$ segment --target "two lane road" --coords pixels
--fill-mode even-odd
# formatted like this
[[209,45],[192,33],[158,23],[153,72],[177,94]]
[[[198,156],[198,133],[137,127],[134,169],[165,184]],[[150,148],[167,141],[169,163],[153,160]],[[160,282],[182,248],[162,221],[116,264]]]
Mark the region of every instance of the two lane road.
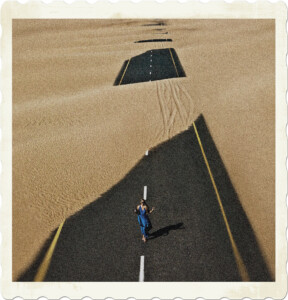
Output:
[[[56,246],[45,281],[139,281],[140,256],[145,256],[145,281],[269,281],[271,278],[259,249],[255,236],[240,203],[207,127],[204,119],[201,115],[192,127],[148,152],[125,177],[101,197],[70,218],[66,220]],[[153,226],[151,238],[145,245],[142,241],[137,216],[133,214],[133,209],[138,203],[143,194],[143,186],[147,186],[147,201],[149,205],[155,206],[156,210],[151,216]],[[203,150],[219,194],[232,237],[237,248],[239,257],[235,253],[217,197],[202,150]],[[201,149],[195,129],[196,127],[202,145]],[[21,280],[29,280],[29,276],[24,274]],[[244,266],[245,273],[240,269]],[[242,267],[238,260],[240,256]]]
[[173,78],[185,77],[186,76],[175,49],[171,48],[165,49],[153,49],[146,52],[140,55],[133,57],[129,60],[125,61],[113,85],[121,85],[128,84],[151,81]]

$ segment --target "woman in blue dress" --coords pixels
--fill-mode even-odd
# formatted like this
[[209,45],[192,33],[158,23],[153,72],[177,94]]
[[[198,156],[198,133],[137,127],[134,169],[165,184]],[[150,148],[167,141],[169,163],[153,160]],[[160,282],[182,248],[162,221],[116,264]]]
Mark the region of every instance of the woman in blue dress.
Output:
[[140,203],[134,211],[138,216],[138,220],[140,227],[142,235],[142,239],[145,243],[148,237],[148,229],[149,231],[152,227],[148,214],[151,214],[155,209],[153,206],[151,210],[150,210],[144,199],[141,199]]

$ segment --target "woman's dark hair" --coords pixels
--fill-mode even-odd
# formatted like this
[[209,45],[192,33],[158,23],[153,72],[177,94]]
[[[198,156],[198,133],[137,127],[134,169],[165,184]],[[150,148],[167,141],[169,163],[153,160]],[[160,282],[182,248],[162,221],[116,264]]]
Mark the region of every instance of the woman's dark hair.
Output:
[[148,204],[147,204],[145,199],[142,198],[140,201],[140,203],[142,203],[142,201],[147,208],[148,213],[150,210]]

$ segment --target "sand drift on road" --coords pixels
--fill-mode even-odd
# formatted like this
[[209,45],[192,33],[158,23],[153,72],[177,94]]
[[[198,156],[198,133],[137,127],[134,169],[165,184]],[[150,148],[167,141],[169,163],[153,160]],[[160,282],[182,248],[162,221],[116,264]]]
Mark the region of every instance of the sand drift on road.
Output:
[[[208,129],[203,116],[199,116],[194,125],[187,130],[155,148],[150,150],[122,181],[113,187],[101,197],[67,220],[64,225],[49,269],[45,281],[138,281],[140,256],[145,256],[145,281],[267,281],[271,279],[251,226],[241,205]],[[147,187],[147,202],[157,208],[151,217],[153,226],[150,239],[143,245],[137,219],[131,209],[138,198],[144,185]],[[202,151],[204,151],[218,191],[238,253],[248,278],[242,278],[241,270],[237,264],[235,255],[227,229],[205,162]],[[22,281],[32,281],[47,249],[43,248],[42,255],[20,279]],[[197,139],[201,139],[201,148]]]

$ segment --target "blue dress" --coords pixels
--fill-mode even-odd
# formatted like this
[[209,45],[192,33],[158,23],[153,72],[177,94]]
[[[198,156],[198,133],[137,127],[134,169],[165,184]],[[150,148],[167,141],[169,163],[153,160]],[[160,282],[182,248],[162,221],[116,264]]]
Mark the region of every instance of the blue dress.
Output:
[[144,236],[146,239],[148,236],[148,230],[151,229],[152,226],[147,214],[146,215],[146,210],[144,207],[143,211],[140,204],[139,208],[138,221],[140,226],[141,232]]

